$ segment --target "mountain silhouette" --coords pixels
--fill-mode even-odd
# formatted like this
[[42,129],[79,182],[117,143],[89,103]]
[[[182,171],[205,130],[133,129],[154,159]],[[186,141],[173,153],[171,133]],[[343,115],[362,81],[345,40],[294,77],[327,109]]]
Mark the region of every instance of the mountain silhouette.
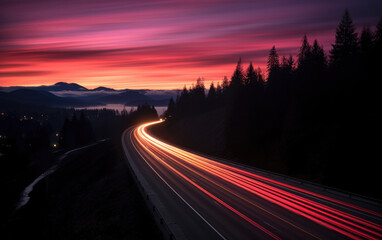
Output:
[[0,95],[0,102],[10,102],[30,104],[43,106],[56,107],[66,107],[81,106],[90,105],[91,103],[80,100],[74,98],[60,97],[46,91],[26,89],[21,89],[6,93],[2,92]]
[[[166,105],[171,97],[175,98],[177,94],[177,90],[160,90],[138,89],[137,90],[127,89],[118,90],[101,86],[93,89],[89,89],[76,83],[57,82],[53,85],[47,85],[28,87],[20,86],[0,87],[0,92],[9,93],[13,94],[5,94],[3,97],[14,102],[23,102],[23,99],[27,99],[31,98],[32,103],[39,104],[41,103],[45,106],[86,106],[100,104],[116,104],[137,105],[145,103],[158,106],[162,106]],[[18,93],[22,90],[25,95]],[[13,95],[17,95],[17,97],[12,97]]]
[[30,86],[27,87],[23,86],[0,87],[0,91],[9,92],[22,89],[36,90],[45,91],[88,91],[88,89],[80,85],[75,83],[58,82],[53,85]]
[[113,92],[118,91],[112,88],[110,88],[99,86],[101,87],[98,87],[94,89],[90,90],[93,91],[109,91]]
[[42,88],[41,90],[50,91],[64,91],[62,90],[71,91],[87,91],[88,89],[78,84],[74,83],[58,82],[52,86],[48,86],[44,89],[44,88],[45,87],[39,87]]

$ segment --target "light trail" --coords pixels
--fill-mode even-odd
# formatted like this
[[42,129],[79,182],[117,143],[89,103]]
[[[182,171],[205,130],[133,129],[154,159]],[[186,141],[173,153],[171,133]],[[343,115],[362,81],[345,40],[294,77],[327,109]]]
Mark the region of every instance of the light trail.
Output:
[[[141,125],[132,132],[136,140],[136,144],[149,155],[151,160],[163,167],[174,173],[181,179],[185,180],[198,190],[221,204],[245,220],[249,223],[275,239],[279,238],[259,222],[255,221],[241,212],[237,209],[233,207],[211,191],[218,191],[228,193],[234,198],[248,202],[252,205],[264,210],[264,212],[278,218],[293,227],[315,238],[319,238],[311,233],[282,218],[275,213],[265,209],[254,202],[252,196],[256,196],[276,205],[288,210],[293,213],[303,217],[350,238],[355,239],[382,239],[382,226],[378,223],[354,215],[342,210],[326,205],[328,203],[333,203],[340,206],[344,209],[352,209],[356,211],[376,216],[381,218],[381,213],[370,210],[332,198],[290,185],[268,178],[210,159],[183,150],[165,143],[149,135],[146,130],[149,126],[162,122],[158,121]],[[212,184],[216,187],[210,190],[196,182],[190,176],[197,176],[199,180],[203,180],[203,184]],[[321,199],[319,201],[311,200],[315,198]],[[241,189],[239,193],[236,189]]]
[[185,180],[190,183],[198,189],[212,198],[219,203],[233,212],[239,216],[244,219],[252,225],[263,231],[274,239],[280,239],[280,238],[259,224],[252,220],[244,214],[234,208],[211,193],[199,185],[174,168],[164,161],[154,153],[151,151],[146,147],[142,145],[145,150],[150,153],[159,161],[174,172],[176,173]]

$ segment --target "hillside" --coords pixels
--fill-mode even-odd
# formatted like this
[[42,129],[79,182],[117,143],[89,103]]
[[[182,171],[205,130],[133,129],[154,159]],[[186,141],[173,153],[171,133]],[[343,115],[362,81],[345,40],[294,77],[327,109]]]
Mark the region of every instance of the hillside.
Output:
[[54,173],[36,185],[32,193],[30,202],[24,207],[10,220],[0,236],[4,239],[21,239],[26,237],[36,239],[161,239],[161,235],[150,215],[126,166],[119,143],[104,142],[94,146],[69,155],[65,160],[63,165]]
[[61,107],[78,106],[91,105],[91,103],[74,98],[62,97],[57,96],[51,93],[46,91],[26,89],[20,89],[6,93],[2,92],[0,95],[0,103],[4,102],[5,105],[6,101],[9,104],[13,102],[14,103],[26,104],[43,106],[48,107]]

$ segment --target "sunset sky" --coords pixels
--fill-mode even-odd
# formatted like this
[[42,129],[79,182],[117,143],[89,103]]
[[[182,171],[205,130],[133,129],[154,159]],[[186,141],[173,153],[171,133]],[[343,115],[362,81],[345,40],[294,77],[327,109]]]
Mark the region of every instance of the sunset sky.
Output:
[[358,30],[367,25],[373,28],[382,16],[382,0],[329,0],[313,1],[309,0],[275,1],[258,0],[238,1],[197,0],[174,1],[134,0],[130,1],[114,0],[0,0],[0,86],[31,85],[52,84],[60,81],[75,82],[89,88],[100,86],[111,87],[118,89],[128,88],[135,89],[168,89],[181,88],[186,84],[191,84],[199,77],[204,77],[207,85],[212,81],[221,81],[224,75],[231,76],[237,61],[241,56],[245,66],[251,61],[265,71],[266,58],[270,48],[275,45],[281,55],[296,55],[303,35],[307,34],[310,42],[317,38],[327,53],[334,41],[335,28],[347,7]]

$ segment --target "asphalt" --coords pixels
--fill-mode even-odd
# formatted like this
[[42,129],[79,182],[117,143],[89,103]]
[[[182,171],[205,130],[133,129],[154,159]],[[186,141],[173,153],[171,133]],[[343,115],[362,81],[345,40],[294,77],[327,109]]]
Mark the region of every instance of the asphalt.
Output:
[[300,186],[296,187],[288,182],[254,173],[247,168],[198,155],[174,147],[151,137],[146,130],[149,125],[128,129],[123,136],[125,149],[129,154],[129,161],[136,166],[166,210],[166,215],[170,216],[179,228],[188,239],[340,239],[357,238],[378,239],[382,238],[382,210],[378,207],[371,209],[357,205],[353,202],[349,203],[341,199],[335,199],[333,195],[327,196],[324,193]]

